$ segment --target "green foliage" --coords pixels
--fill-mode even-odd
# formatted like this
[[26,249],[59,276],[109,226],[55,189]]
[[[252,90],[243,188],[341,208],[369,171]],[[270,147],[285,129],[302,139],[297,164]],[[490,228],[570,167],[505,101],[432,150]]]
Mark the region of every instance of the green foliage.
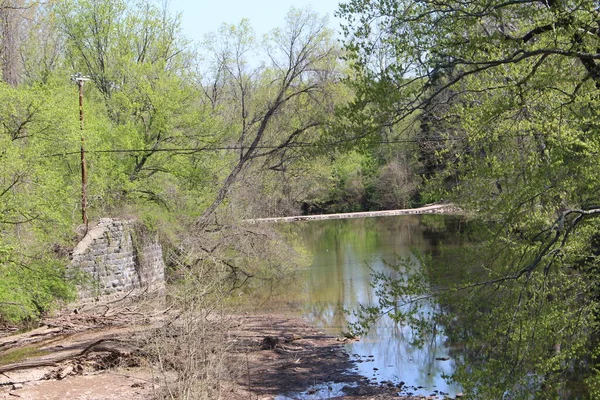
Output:
[[[0,140],[2,149],[0,171],[2,205],[0,205],[0,223],[5,226],[42,220],[52,221],[62,223],[65,214],[71,211],[73,182],[68,173],[68,160],[59,158],[61,153],[73,148],[72,143],[77,143],[77,137],[74,130],[64,124],[65,102],[60,94],[54,95],[43,89],[28,89],[18,90],[4,85],[0,87],[1,111]],[[45,210],[43,216],[38,213],[37,208]]]
[[[536,270],[523,279],[510,276],[515,257],[528,259],[537,255],[530,247],[511,243],[503,243],[486,225],[471,220],[463,242],[458,246],[445,247],[436,262],[418,257],[404,259],[391,266],[388,273],[372,272],[378,300],[378,304],[365,304],[355,311],[357,322],[352,326],[353,332],[364,332],[385,313],[399,324],[409,324],[418,334],[415,345],[421,345],[434,335],[443,334],[453,348],[461,349],[452,354],[458,367],[451,379],[461,385],[465,393],[481,398],[502,398],[508,393],[514,399],[547,398],[571,398],[582,391],[576,391],[592,359],[589,349],[597,346],[596,340],[598,303],[588,301],[596,292],[595,284],[579,272],[563,269],[552,271]],[[587,383],[593,386],[596,378],[592,374]],[[433,313],[423,313],[425,302]]]
[[73,285],[69,283],[65,275],[64,260],[58,260],[49,255],[38,254],[30,256],[20,253],[20,249],[3,245],[0,249],[0,300],[0,318],[5,321],[16,322],[26,319],[34,319],[47,312],[55,306],[57,301],[72,301],[75,297],[75,290]]
[[0,264],[0,314],[4,320],[14,321],[26,318],[33,318],[49,310],[56,299],[73,299],[73,287],[66,282],[64,274],[64,261],[58,261],[51,251],[52,244],[62,245],[68,242],[78,200],[76,176],[72,168],[77,167],[74,159],[64,154],[76,149],[79,141],[76,123],[69,126],[68,102],[62,88],[13,88],[1,84],[0,89],[0,142],[2,147],[0,169],[0,245],[2,256]]
[[[221,143],[233,147],[227,174],[214,201],[205,211],[202,219],[204,224],[231,193],[232,188],[243,180],[253,181],[257,171],[264,171],[265,181],[276,177],[285,184],[278,196],[285,210],[290,203],[301,203],[291,197],[295,192],[289,182],[296,176],[297,171],[310,169],[302,165],[329,121],[329,116],[338,99],[335,94],[339,49],[333,39],[333,33],[327,26],[327,20],[308,10],[299,10],[291,8],[282,28],[274,30],[265,36],[261,47],[253,48],[255,41],[253,31],[246,20],[235,26],[224,25],[218,33],[209,36],[204,44],[206,51],[206,59],[202,66],[206,72],[203,79],[205,99],[213,111],[223,119],[225,133],[221,138]],[[267,193],[257,192],[243,200],[248,204],[251,198],[259,198]],[[251,55],[268,61],[257,66],[251,59]],[[258,187],[273,187],[267,183]]]
[[[478,273],[462,269],[460,283],[449,292],[461,301],[455,307],[465,334],[456,341],[466,341],[467,357],[455,377],[473,397],[498,398],[564,397],[566,383],[576,372],[590,373],[596,360],[590,361],[587,354],[597,347],[598,328],[597,263],[599,228],[598,181],[599,144],[597,114],[600,83],[598,56],[597,6],[591,2],[545,2],[531,3],[484,1],[439,3],[400,1],[366,2],[352,0],[341,6],[340,13],[347,21],[349,60],[357,73],[357,99],[351,106],[362,112],[375,113],[366,135],[378,136],[381,128],[400,121],[419,122],[420,157],[428,187],[427,199],[446,198],[487,220],[496,222],[488,240],[480,244],[479,259],[472,259]],[[458,331],[453,320],[444,321],[452,336]],[[455,304],[450,297],[440,294],[441,304]]]

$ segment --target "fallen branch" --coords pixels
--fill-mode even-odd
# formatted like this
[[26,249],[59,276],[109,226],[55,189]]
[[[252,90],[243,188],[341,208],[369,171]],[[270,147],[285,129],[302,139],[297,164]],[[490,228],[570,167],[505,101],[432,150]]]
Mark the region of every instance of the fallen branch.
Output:
[[107,342],[118,342],[122,344],[124,343],[119,340],[115,339],[100,339],[88,345],[83,351],[73,357],[85,356],[93,352],[109,352],[120,356],[125,355],[130,355],[135,349],[126,345],[128,347],[124,352],[123,348],[119,348],[116,346],[107,345],[106,341]]
[[48,366],[55,367],[61,361],[40,360],[35,361],[23,362],[14,364],[10,364],[2,367],[0,367],[0,373],[4,373],[9,371],[27,369],[40,367],[44,366]]
[[[34,368],[46,366],[55,367],[60,363],[65,361],[90,354],[96,352],[107,352],[115,354],[119,356],[130,356],[136,349],[116,339],[100,339],[90,344],[78,353],[65,356],[50,360],[42,360],[28,361],[11,364],[0,367],[0,374],[10,371]],[[119,342],[120,346],[108,344],[105,342]]]
[[50,327],[46,325],[28,332],[17,335],[8,336],[0,339],[0,351],[7,347],[17,347],[41,341],[53,336],[57,334],[62,332],[62,328],[54,327]]

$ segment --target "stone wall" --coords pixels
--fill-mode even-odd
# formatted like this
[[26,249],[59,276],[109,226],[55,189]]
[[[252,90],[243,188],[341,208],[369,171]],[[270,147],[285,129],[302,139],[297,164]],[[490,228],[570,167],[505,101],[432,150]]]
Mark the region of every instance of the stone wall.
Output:
[[145,226],[135,220],[122,220],[105,218],[100,220],[97,226],[90,230],[73,251],[73,256],[69,269],[73,272],[81,275],[84,283],[80,287],[79,296],[81,300],[100,298],[124,296],[130,292],[141,291],[156,291],[164,289],[164,272],[165,268],[161,247],[157,240],[156,235],[150,233]]

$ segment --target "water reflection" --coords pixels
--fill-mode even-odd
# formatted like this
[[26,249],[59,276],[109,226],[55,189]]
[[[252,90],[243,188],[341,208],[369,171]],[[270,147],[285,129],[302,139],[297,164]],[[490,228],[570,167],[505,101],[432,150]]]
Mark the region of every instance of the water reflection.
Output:
[[[300,222],[294,226],[303,242],[314,255],[312,266],[298,275],[278,293],[262,306],[262,310],[282,312],[282,308],[294,313],[299,313],[313,324],[332,334],[337,334],[346,329],[351,316],[343,311],[355,309],[359,303],[375,304],[377,300],[375,291],[371,284],[371,268],[376,271],[389,271],[388,263],[395,263],[399,257],[412,257],[416,268],[420,267],[415,252],[425,255],[430,255],[435,262],[437,243],[443,238],[445,244],[452,243],[452,237],[459,228],[460,220],[456,218],[435,216],[403,216],[378,218]],[[438,360],[453,355],[446,345],[443,333],[428,338],[421,349],[412,345],[416,337],[410,327],[396,324],[384,316],[361,341],[347,345],[347,350],[358,361],[357,366],[361,374],[378,381],[406,382],[405,392],[429,394],[436,390],[453,395],[459,390],[445,382],[443,376],[452,374],[455,366],[454,359]],[[423,312],[430,311],[435,304],[425,303],[421,305]]]

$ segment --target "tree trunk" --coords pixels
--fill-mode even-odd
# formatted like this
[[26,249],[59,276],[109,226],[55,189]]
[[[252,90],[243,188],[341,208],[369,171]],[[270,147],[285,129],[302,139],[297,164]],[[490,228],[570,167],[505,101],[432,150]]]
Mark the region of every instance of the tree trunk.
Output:
[[5,82],[12,86],[18,85],[19,81],[19,56],[18,52],[19,44],[19,27],[18,14],[22,6],[22,0],[4,0],[1,4],[0,12],[2,27],[1,25],[2,43],[1,47],[2,55],[2,77]]

